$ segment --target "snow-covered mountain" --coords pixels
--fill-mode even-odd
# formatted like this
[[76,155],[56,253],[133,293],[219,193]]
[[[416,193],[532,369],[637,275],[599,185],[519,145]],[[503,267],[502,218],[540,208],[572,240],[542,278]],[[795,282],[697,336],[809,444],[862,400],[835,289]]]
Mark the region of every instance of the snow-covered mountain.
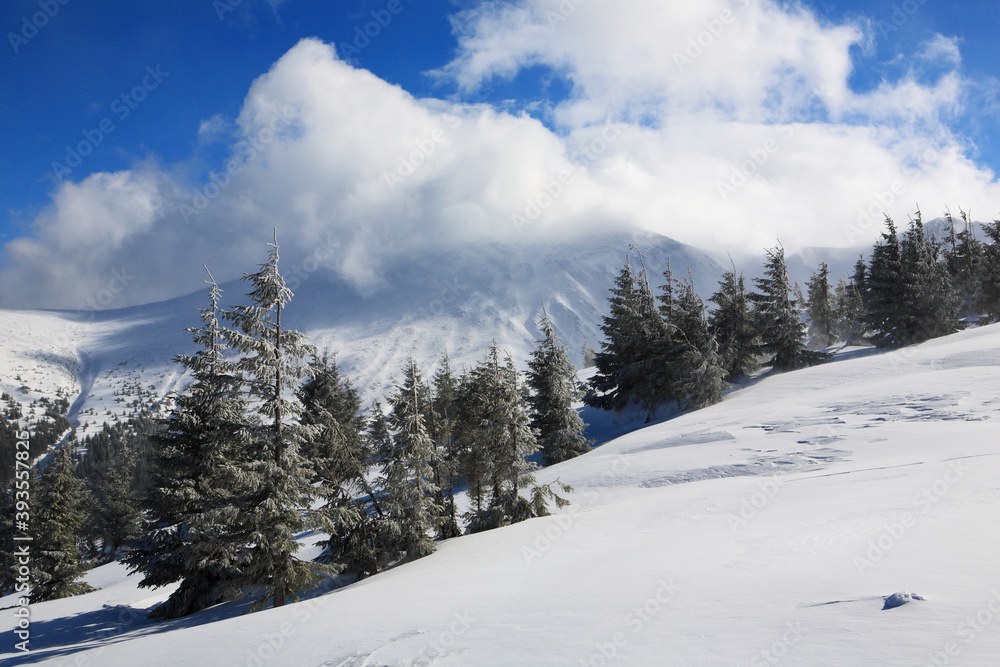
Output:
[[[545,307],[578,364],[584,341],[599,349],[601,316],[606,314],[608,291],[632,246],[638,249],[656,287],[669,260],[676,275],[684,276],[689,267],[697,288],[708,296],[714,289],[723,270],[703,252],[648,232],[625,231],[547,244],[475,244],[410,258],[390,269],[375,292],[362,294],[348,283],[316,267],[284,267],[295,296],[283,315],[288,326],[304,331],[318,347],[335,353],[342,369],[369,399],[380,394],[390,385],[407,358],[413,356],[428,372],[446,351],[456,367],[477,362],[494,339],[523,366],[539,334],[535,323]],[[71,422],[92,426],[129,414],[140,405],[154,406],[183,380],[171,357],[192,350],[186,327],[199,325],[198,310],[207,304],[205,292],[168,301],[113,311],[0,311],[0,388],[25,403],[60,391],[72,399]],[[242,303],[248,286],[237,280],[222,286],[227,304]],[[637,270],[639,253],[630,251]],[[261,243],[261,260],[267,250]]]
[[[216,665],[326,667],[345,665],[807,665],[811,666],[996,665],[1000,652],[1000,596],[996,556],[1000,549],[1000,446],[1000,325],[992,325],[889,353],[857,349],[824,366],[765,378],[731,393],[720,404],[615,438],[589,454],[541,471],[539,481],[561,480],[574,486],[571,505],[545,518],[444,542],[436,553],[345,588],[284,607],[244,616],[239,605],[223,605],[175,622],[150,623],[144,613],[170,591],[139,590],[116,563],[97,569],[86,577],[99,592],[31,606],[32,654],[0,653],[3,664],[129,666]],[[903,590],[918,596],[902,606],[885,610],[887,597]],[[13,615],[0,614],[0,635],[12,638]]]

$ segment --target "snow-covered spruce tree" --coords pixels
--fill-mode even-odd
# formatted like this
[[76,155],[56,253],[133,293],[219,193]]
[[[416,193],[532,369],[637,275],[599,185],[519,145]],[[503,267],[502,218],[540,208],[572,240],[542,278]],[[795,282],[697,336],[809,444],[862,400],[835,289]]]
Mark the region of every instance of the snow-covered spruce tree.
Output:
[[315,429],[297,422],[303,406],[292,392],[305,372],[304,357],[312,351],[300,332],[284,328],[282,321],[283,310],[293,295],[279,272],[279,249],[275,237],[267,260],[256,273],[244,275],[243,280],[251,285],[250,304],[234,308],[228,315],[236,328],[226,330],[226,337],[230,346],[242,355],[237,364],[241,383],[261,421],[246,426],[247,442],[240,463],[240,474],[250,488],[237,500],[237,512],[231,531],[236,540],[231,545],[243,550],[239,575],[233,584],[243,591],[256,590],[262,595],[254,607],[263,608],[271,598],[277,608],[334,569],[325,565],[303,561],[295,557],[299,547],[294,535],[309,529],[331,530],[332,526],[323,513],[308,511],[315,492],[310,484],[313,472],[308,461],[300,454],[300,447]]
[[[518,374],[509,356],[502,364],[499,350],[495,344],[489,347],[485,360],[471,370],[462,383],[458,400],[460,437],[469,445],[463,462],[473,506],[466,516],[470,533],[491,529],[548,514],[547,500],[554,500],[559,507],[567,502],[555,494],[549,485],[537,486],[532,472],[535,466],[526,459],[539,449],[518,379]],[[521,495],[522,491],[528,494],[527,498]]]
[[900,252],[902,275],[900,311],[898,319],[896,343],[905,346],[952,333],[958,330],[958,312],[959,304],[945,266],[939,259],[939,248],[935,241],[925,235],[919,210],[901,241]]
[[162,430],[154,436],[155,449],[151,488],[144,502],[146,519],[139,536],[122,559],[132,573],[142,573],[141,587],[156,587],[181,582],[167,601],[152,610],[150,618],[172,618],[187,615],[240,595],[231,584],[242,562],[242,548],[229,533],[237,512],[234,499],[243,491],[238,468],[245,449],[246,407],[232,361],[226,358],[225,328],[221,325],[221,288],[210,278],[209,306],[201,311],[202,327],[186,329],[200,349],[193,355],[178,355],[174,359],[193,380],[180,392],[170,413],[162,421]]
[[314,355],[309,365],[307,379],[296,393],[303,407],[299,422],[311,428],[300,450],[313,471],[317,494],[324,499],[323,511],[332,524],[331,536],[322,544],[326,547],[318,561],[330,566],[333,571],[348,571],[360,579],[377,572],[379,567],[376,548],[378,501],[366,478],[371,453],[369,440],[365,436],[366,422],[360,412],[361,400],[356,390],[341,375],[335,362],[325,352],[321,357]]
[[899,329],[901,325],[903,273],[898,236],[895,225],[891,218],[886,217],[886,231],[882,232],[882,237],[873,250],[866,277],[864,298],[867,326],[872,332],[870,340],[875,347],[884,348],[901,346]]
[[764,277],[753,279],[758,291],[748,294],[748,298],[753,305],[753,317],[761,341],[760,350],[771,355],[770,365],[774,370],[783,371],[798,369],[826,361],[830,355],[806,349],[804,328],[798,312],[793,306],[789,294],[789,285],[783,247],[779,246],[766,251],[766,256]]
[[529,398],[532,418],[531,426],[536,430],[543,455],[544,462],[549,465],[573,458],[590,450],[590,443],[583,435],[586,425],[572,405],[582,397],[583,391],[577,375],[577,370],[569,360],[566,349],[557,337],[554,326],[546,313],[537,322],[545,338],[538,341],[528,365],[527,383],[532,392]]
[[590,380],[592,391],[588,392],[585,400],[591,406],[605,410],[622,411],[632,397],[632,387],[627,386],[623,380],[629,365],[636,357],[635,347],[639,322],[639,309],[635,277],[631,269],[630,263],[627,258],[625,265],[615,281],[609,300],[610,314],[603,317],[602,331],[606,337],[595,357],[596,372]]
[[835,326],[835,320],[834,305],[829,280],[829,268],[826,262],[822,262],[817,272],[812,275],[807,285],[808,294],[806,308],[809,319],[808,324],[808,332],[809,348],[814,349],[824,349],[832,345],[836,339],[833,333]]
[[736,276],[735,270],[725,272],[716,292],[710,299],[717,306],[708,316],[709,331],[716,340],[721,364],[726,374],[725,380],[734,381],[756,370],[758,349],[757,332],[748,305],[743,276]]
[[945,251],[945,263],[960,304],[958,313],[962,317],[973,317],[977,314],[977,300],[982,290],[984,246],[977,238],[974,227],[965,211],[959,211],[964,224],[962,231],[956,234],[954,230],[954,222],[950,213],[945,214],[950,226],[949,243]]
[[455,436],[456,422],[456,403],[459,381],[452,373],[449,357],[445,353],[432,380],[433,392],[432,406],[433,426],[431,435],[435,445],[435,458],[440,496],[438,503],[442,508],[439,532],[441,539],[447,539],[461,535],[458,520],[455,495],[461,479],[461,448]]
[[385,516],[382,528],[382,536],[389,558],[396,559],[415,560],[431,554],[435,549],[431,535],[438,526],[443,509],[434,502],[439,489],[434,480],[434,443],[427,430],[425,414],[430,404],[429,390],[423,381],[415,361],[411,359],[405,368],[402,382],[397,385],[389,401],[390,405],[389,423],[392,434],[392,452],[384,464],[379,478],[383,494],[382,506]]
[[867,266],[862,255],[856,263],[854,273],[848,281],[841,277],[835,290],[834,305],[834,319],[833,334],[846,345],[857,345],[866,342],[865,334],[867,325],[864,300]]
[[657,309],[644,272],[638,276],[634,275],[628,261],[616,280],[609,300],[610,315],[605,317],[601,328],[605,335],[601,352],[597,353],[595,360],[597,371],[590,381],[591,390],[585,397],[585,402],[593,407],[620,412],[631,402],[639,403],[651,415],[657,406],[671,399],[662,392],[666,383],[652,384],[658,376],[651,372],[663,364],[657,357],[664,347],[663,339],[666,334],[666,327]]
[[720,401],[726,373],[719,356],[717,343],[710,331],[704,312],[704,303],[694,290],[693,279],[679,284],[670,323],[673,330],[673,337],[678,343],[673,371],[671,393],[682,406],[688,409],[698,409]]
[[1000,321],[1000,219],[983,226],[990,243],[984,244],[981,274],[980,292],[977,301],[977,310],[990,322]]
[[90,585],[79,580],[87,569],[80,552],[79,541],[87,517],[84,508],[87,491],[84,482],[75,475],[75,465],[69,448],[63,447],[54,456],[36,484],[33,503],[32,526],[34,534],[31,602],[39,602],[83,594],[94,590]]
[[112,561],[122,549],[130,544],[138,536],[142,517],[140,499],[136,489],[135,480],[136,461],[132,446],[124,442],[116,454],[116,459],[98,494],[97,529],[102,538],[104,555]]

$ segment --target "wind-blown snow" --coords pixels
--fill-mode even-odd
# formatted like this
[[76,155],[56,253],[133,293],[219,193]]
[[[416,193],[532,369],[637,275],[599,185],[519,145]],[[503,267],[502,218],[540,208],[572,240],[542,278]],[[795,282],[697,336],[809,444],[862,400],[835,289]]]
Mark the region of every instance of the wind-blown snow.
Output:
[[[276,610],[226,618],[235,608],[220,608],[171,623],[147,623],[142,612],[165,595],[136,590],[115,564],[96,570],[89,580],[107,588],[85,596],[33,606],[33,655],[1,657],[17,664],[168,665],[583,665],[995,665],[1000,651],[1000,531],[1000,455],[996,426],[1000,413],[1000,326],[990,326],[887,354],[857,353],[825,366],[761,379],[729,394],[723,403],[618,437],[583,457],[541,471],[542,482],[558,479],[573,486],[572,505],[553,516],[442,543],[437,553],[340,590]],[[905,590],[924,600],[883,611],[886,597]],[[0,632],[10,637],[12,618],[0,616]]]
[[[295,295],[283,315],[286,325],[304,331],[318,347],[336,354],[339,366],[368,400],[385,394],[409,357],[415,357],[427,376],[446,351],[456,369],[478,363],[493,340],[506,349],[523,368],[539,334],[535,323],[545,307],[578,365],[584,340],[598,350],[602,336],[598,326],[607,309],[607,292],[634,244],[646,262],[654,288],[662,282],[661,274],[670,259],[676,275],[686,277],[689,266],[696,285],[706,296],[714,291],[723,270],[704,253],[653,233],[627,231],[541,245],[489,243],[452,247],[397,263],[378,292],[363,294],[311,264],[282,264],[282,272]],[[149,409],[164,408],[166,395],[186,382],[172,358],[178,353],[195,351],[185,328],[200,325],[198,310],[207,306],[207,292],[203,291],[178,299],[120,310],[100,311],[34,311],[0,310],[0,331],[6,342],[0,346],[0,387],[26,404],[63,386],[68,396],[79,396],[70,409],[70,421],[87,427],[84,435],[112,418],[125,419],[142,405]],[[247,284],[237,281],[223,285],[223,305],[229,307],[244,302]],[[33,391],[19,394],[19,374]],[[636,251],[630,252],[637,271],[641,268]],[[261,259],[267,249],[261,241]]]

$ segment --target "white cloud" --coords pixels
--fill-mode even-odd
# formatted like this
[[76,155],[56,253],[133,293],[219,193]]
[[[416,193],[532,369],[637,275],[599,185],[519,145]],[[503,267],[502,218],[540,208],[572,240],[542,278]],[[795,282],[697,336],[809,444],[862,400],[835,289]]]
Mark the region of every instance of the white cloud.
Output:
[[231,129],[229,123],[222,114],[216,114],[208,119],[200,121],[198,132],[199,143],[207,144],[213,143],[227,136]]
[[[284,265],[293,266],[332,240],[339,250],[323,264],[367,292],[379,289],[385,269],[396,255],[477,239],[533,242],[548,235],[637,224],[712,250],[758,251],[779,237],[785,246],[867,244],[877,236],[881,209],[903,220],[919,201],[930,218],[949,206],[989,212],[1000,198],[996,176],[969,160],[969,142],[951,132],[948,119],[961,112],[966,88],[955,41],[933,39],[922,55],[950,65],[930,81],[911,72],[863,94],[850,89],[851,47],[874,39],[865,24],[828,25],[800,7],[758,2],[634,0],[615,4],[578,0],[527,0],[513,4],[485,4],[454,19],[460,46],[455,60],[437,73],[471,90],[495,75],[511,77],[529,65],[548,66],[571,82],[571,96],[554,106],[556,133],[535,119],[474,104],[420,98],[340,60],[331,46],[312,39],[300,42],[252,84],[236,122],[233,158],[195,184],[175,168],[145,162],[119,174],[99,174],[61,185],[49,207],[34,222],[33,236],[5,244],[8,269],[2,277],[3,305],[75,307],[106,286],[111,270],[127,269],[135,278],[112,306],[164,298],[200,288],[204,262],[220,280],[233,279],[262,259],[271,228],[278,227]],[[203,123],[204,135],[213,134],[221,118]]]

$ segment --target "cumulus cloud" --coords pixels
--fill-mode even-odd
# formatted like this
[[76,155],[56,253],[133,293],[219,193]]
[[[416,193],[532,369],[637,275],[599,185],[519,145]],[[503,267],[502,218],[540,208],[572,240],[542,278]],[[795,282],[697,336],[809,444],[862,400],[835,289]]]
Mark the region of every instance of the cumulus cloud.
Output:
[[[277,227],[286,268],[309,262],[346,279],[363,292],[379,291],[395,256],[471,241],[540,242],[552,236],[636,224],[720,252],[771,246],[778,237],[789,250],[805,245],[849,246],[869,243],[877,234],[882,210],[904,220],[918,199],[930,218],[949,204],[989,212],[1000,198],[996,176],[967,157],[972,147],[950,129],[949,120],[961,112],[968,84],[962,76],[957,42],[942,37],[929,41],[918,56],[946,66],[932,78],[910,70],[868,92],[851,90],[852,48],[877,38],[863,23],[826,24],[798,5],[742,1],[597,3],[580,0],[524,0],[510,4],[486,3],[456,15],[457,56],[435,74],[469,94],[494,77],[513,77],[527,67],[545,66],[569,83],[571,93],[552,107],[553,128],[531,117],[454,99],[421,99],[339,59],[333,47],[313,39],[301,41],[252,84],[235,123],[231,158],[196,180],[179,167],[146,161],[125,171],[62,184],[34,224],[31,237],[7,242],[1,302],[16,306],[87,307],[122,270],[131,280],[103,306],[118,306],[174,296],[200,288],[204,262],[221,281],[237,277],[262,259],[272,227]],[[225,125],[219,117],[204,122],[199,138],[217,137]]]

